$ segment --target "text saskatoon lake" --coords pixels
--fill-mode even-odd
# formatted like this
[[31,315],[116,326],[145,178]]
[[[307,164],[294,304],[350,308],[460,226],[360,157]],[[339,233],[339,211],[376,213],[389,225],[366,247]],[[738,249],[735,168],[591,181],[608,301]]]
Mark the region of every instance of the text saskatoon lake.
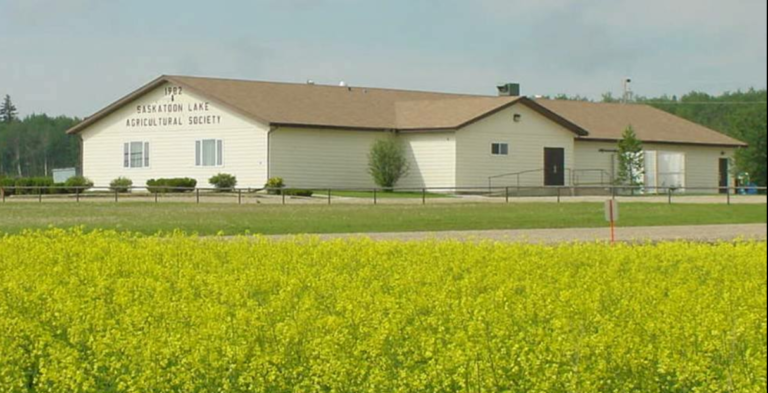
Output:
[[[136,106],[136,114],[142,117],[126,119],[126,127],[131,128],[135,128],[139,127],[146,128],[195,125],[220,125],[223,118],[219,115],[206,114],[210,109],[210,104],[206,102],[202,103],[181,104],[175,103],[142,105]],[[156,115],[150,117],[145,115]]]

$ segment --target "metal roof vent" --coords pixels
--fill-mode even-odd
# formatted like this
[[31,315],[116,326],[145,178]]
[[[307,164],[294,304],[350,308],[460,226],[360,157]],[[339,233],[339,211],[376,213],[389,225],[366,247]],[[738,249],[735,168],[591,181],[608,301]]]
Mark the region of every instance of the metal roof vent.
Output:
[[508,83],[497,86],[499,94],[499,96],[506,97],[519,97],[521,94],[521,85],[518,83]]

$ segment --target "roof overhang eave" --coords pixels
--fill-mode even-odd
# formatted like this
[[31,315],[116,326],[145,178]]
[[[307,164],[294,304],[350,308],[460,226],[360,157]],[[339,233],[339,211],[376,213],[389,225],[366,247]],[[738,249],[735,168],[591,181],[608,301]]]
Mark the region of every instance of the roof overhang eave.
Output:
[[[684,141],[670,141],[648,140],[641,140],[645,144],[675,145],[682,145],[703,147],[724,148],[747,148],[751,145],[742,142],[738,143],[712,143],[706,142]],[[581,137],[576,140],[587,142],[619,143],[620,139],[612,138],[601,138]]]

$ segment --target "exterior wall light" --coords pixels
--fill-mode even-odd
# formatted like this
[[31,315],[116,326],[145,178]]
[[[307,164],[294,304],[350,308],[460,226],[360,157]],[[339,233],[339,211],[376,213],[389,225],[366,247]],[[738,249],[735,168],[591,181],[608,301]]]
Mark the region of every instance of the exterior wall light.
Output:
[[520,114],[515,114],[513,117],[514,121],[517,123],[521,122],[522,118],[522,115]]

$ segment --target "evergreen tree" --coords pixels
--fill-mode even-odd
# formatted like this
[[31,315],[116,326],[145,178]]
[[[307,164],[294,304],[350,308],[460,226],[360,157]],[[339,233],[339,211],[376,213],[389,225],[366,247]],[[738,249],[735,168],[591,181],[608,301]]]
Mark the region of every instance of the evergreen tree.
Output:
[[0,108],[0,122],[4,123],[9,124],[15,120],[17,115],[17,109],[12,102],[10,96],[6,95]]
[[623,137],[618,146],[619,154],[619,165],[618,182],[622,185],[626,185],[634,187],[642,185],[641,179],[644,174],[644,168],[645,164],[643,150],[643,144],[638,138],[632,126],[630,126],[623,132]]

